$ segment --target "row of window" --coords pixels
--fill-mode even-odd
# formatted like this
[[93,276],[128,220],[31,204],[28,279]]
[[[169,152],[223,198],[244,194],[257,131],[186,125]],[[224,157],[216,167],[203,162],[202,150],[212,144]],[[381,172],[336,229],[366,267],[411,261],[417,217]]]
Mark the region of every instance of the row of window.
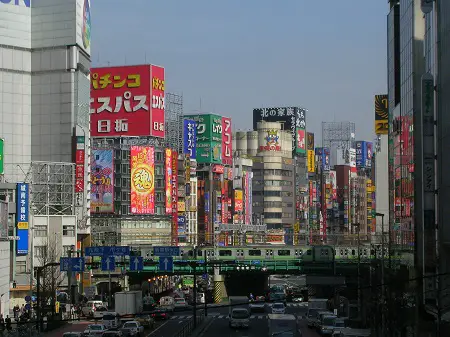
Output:
[[280,176],[291,177],[293,173],[291,170],[272,169],[266,169],[264,170],[257,170],[253,171],[254,176],[262,176],[263,174],[266,175],[271,175]]
[[254,178],[253,183],[255,185],[274,186],[292,186],[292,181],[282,180],[255,180]]
[[270,212],[264,212],[264,218],[267,219],[275,219],[288,218],[292,218],[292,213]]
[[[33,230],[33,234],[35,238],[40,237],[48,237],[48,227],[45,225],[34,225]],[[75,237],[75,225],[63,225],[63,236],[70,237]]]
[[253,195],[255,196],[274,197],[292,197],[293,193],[294,192],[286,191],[253,191]]
[[293,207],[293,203],[289,202],[273,201],[265,201],[263,202],[253,202],[253,207],[275,208],[291,208]]

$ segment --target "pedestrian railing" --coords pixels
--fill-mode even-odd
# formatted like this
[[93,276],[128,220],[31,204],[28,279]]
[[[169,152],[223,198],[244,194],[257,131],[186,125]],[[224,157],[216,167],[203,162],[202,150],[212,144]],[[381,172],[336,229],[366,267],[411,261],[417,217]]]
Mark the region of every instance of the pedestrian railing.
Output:
[[204,310],[200,310],[197,312],[196,319],[196,325],[193,317],[173,336],[176,337],[186,337],[191,335],[195,328],[196,327],[200,325],[203,321],[205,317],[205,313]]

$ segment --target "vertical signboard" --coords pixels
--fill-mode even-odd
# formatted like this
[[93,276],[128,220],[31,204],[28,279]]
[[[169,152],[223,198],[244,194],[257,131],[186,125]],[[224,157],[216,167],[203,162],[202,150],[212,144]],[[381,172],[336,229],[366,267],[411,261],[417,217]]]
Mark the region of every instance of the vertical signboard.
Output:
[[316,163],[315,159],[314,150],[308,150],[308,173],[314,173],[316,170]]
[[231,118],[223,117],[222,118],[222,161],[223,165],[227,165],[231,166],[233,161],[232,156],[232,133]]
[[356,144],[356,167],[361,168],[361,167],[365,167],[365,160],[363,163],[363,150],[364,146],[363,141],[356,141],[355,146]]
[[114,213],[114,173],[113,150],[101,149],[93,149],[91,157],[91,212],[96,213]]
[[131,158],[130,160],[131,172],[131,214],[154,214],[155,210],[154,189],[155,185],[154,170],[154,147],[135,146],[131,146],[130,154]]
[[388,99],[388,95],[376,95],[375,98],[375,132],[377,135],[382,134],[389,134],[389,124],[388,117],[389,119]]
[[29,227],[29,184],[25,183],[17,183],[16,198],[16,221],[17,235],[19,239],[16,246],[16,255],[28,255]]
[[177,151],[172,151],[172,208],[172,244],[176,245],[178,242],[178,155]]
[[243,194],[242,190],[234,190],[234,212],[242,212],[243,210]]
[[366,142],[366,167],[370,168],[372,163],[373,145],[373,143],[371,142]]
[[84,145],[83,148],[78,148],[78,143],[77,145],[75,163],[75,171],[76,169],[75,178],[75,191],[76,193],[80,193],[84,192],[84,187],[85,179],[84,181],[85,161],[85,154]]
[[306,130],[306,120],[305,113],[306,115],[306,110],[301,108],[296,108],[295,133],[296,144],[294,149],[297,154],[303,154],[303,156],[306,152],[306,144],[305,140]]
[[196,159],[198,163],[214,164],[222,164],[222,117],[220,116],[209,114],[199,115],[186,116],[190,119],[195,120],[197,127]]
[[356,149],[352,148],[351,148],[347,151],[349,151],[349,165],[351,168],[351,172],[356,172]]
[[2,201],[0,201],[0,239],[4,239],[8,237],[8,202]]
[[4,174],[4,139],[2,138],[0,138],[0,174]]
[[152,126],[151,131],[153,137],[157,137],[164,138],[165,136],[165,69],[159,66],[151,65],[151,120]]
[[164,112],[165,108],[164,97],[164,68],[147,65],[139,66],[131,66],[96,68],[91,69],[91,136],[96,137],[143,136],[164,137]]
[[297,134],[297,139],[295,151],[299,154],[304,154],[306,153],[305,134],[305,130],[300,128],[297,128],[296,132]]
[[187,220],[185,215],[178,215],[177,225],[178,227],[178,238],[185,238],[187,230]]
[[166,214],[172,214],[172,160],[172,151],[169,147],[165,151],[165,198]]
[[308,132],[307,133],[307,150],[314,150],[315,145],[314,140],[314,133]]
[[190,196],[191,192],[190,186],[191,170],[191,165],[190,156],[189,154],[185,154],[184,161],[185,180],[185,193],[186,197]]
[[245,219],[244,223],[246,224],[250,224],[251,215],[250,210],[250,206],[249,201],[250,203],[249,188],[249,182],[250,184],[249,174],[248,172],[244,172],[244,193],[245,213]]
[[184,140],[183,144],[184,154],[189,154],[190,158],[192,159],[196,159],[196,153],[197,131],[197,126],[195,121],[190,119],[185,119],[183,122]]
[[322,155],[321,166],[323,171],[329,171],[330,169],[330,149],[326,147],[325,146],[322,150]]

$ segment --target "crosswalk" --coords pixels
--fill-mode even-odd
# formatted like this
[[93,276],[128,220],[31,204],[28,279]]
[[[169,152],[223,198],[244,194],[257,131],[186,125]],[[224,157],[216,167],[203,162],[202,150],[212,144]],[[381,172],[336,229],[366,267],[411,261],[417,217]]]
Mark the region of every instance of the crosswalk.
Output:
[[[170,320],[187,320],[192,318],[194,316],[190,315],[182,315],[178,316],[174,316],[170,317]],[[210,315],[216,318],[217,319],[228,319],[228,315],[221,314],[217,314],[211,313]],[[267,319],[268,315],[266,314],[267,315],[261,314],[263,315],[254,315],[250,316],[250,319]]]

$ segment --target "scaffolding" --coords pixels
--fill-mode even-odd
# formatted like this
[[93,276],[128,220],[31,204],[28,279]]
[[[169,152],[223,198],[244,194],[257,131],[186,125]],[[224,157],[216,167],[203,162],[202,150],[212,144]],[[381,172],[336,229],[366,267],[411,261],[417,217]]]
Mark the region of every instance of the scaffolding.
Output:
[[183,151],[183,96],[172,93],[166,93],[165,98],[165,104],[166,136],[166,140],[167,146],[179,152],[179,153]]
[[322,122],[322,146],[324,147],[341,149],[345,151],[350,149],[354,140],[355,136],[355,122]]

